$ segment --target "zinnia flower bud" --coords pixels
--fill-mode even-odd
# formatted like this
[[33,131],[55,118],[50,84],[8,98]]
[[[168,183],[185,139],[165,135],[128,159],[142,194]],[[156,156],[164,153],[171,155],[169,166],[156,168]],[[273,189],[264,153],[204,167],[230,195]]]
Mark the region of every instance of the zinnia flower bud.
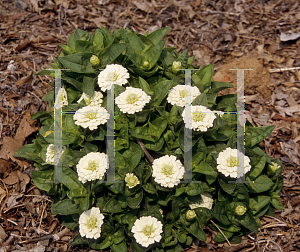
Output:
[[196,214],[194,210],[188,210],[186,213],[186,219],[189,221],[193,220],[196,216]]
[[245,214],[247,210],[244,206],[240,205],[235,208],[235,212],[236,214],[241,216]]
[[172,65],[172,69],[173,73],[176,73],[180,70],[177,70],[181,68],[181,62],[177,61],[174,61]]
[[144,61],[143,63],[143,67],[148,67],[149,66],[149,62],[148,61]]
[[93,55],[90,59],[91,64],[94,66],[96,66],[100,64],[100,59],[95,55]]
[[268,165],[267,170],[267,174],[270,176],[274,175],[276,172],[280,167],[277,163],[273,162],[272,163]]

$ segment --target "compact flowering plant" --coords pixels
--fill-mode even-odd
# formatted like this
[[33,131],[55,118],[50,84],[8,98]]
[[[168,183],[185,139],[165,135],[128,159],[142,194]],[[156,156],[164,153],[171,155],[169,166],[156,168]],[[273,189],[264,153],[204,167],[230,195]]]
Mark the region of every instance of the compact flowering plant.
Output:
[[[112,34],[103,26],[92,34],[78,29],[70,37],[67,45],[61,45],[62,51],[52,65],[53,69],[61,69],[62,86],[56,98],[54,90],[45,95],[43,101],[49,101],[49,112],[39,111],[31,119],[40,119],[41,129],[33,143],[22,147],[13,155],[33,161],[36,168],[32,173],[32,180],[38,188],[53,196],[51,210],[53,215],[60,215],[63,225],[77,232],[72,244],[87,244],[94,249],[108,249],[118,252],[128,251],[128,245],[133,252],[144,251],[182,251],[196,239],[206,241],[206,234],[202,229],[207,225],[219,233],[214,237],[216,242],[225,242],[225,236],[233,243],[239,243],[242,236],[249,231],[258,232],[261,217],[266,214],[274,216],[274,209],[284,209],[278,198],[283,185],[281,161],[272,159],[261,150],[258,144],[272,132],[275,126],[255,127],[247,121],[245,127],[245,141],[244,174],[237,169],[237,143],[236,94],[218,96],[218,92],[233,86],[228,83],[212,81],[213,65],[201,67],[192,65],[195,56],[189,58],[187,49],[181,55],[172,47],[165,47],[164,37],[170,29],[166,28],[142,35],[127,29],[114,30]],[[185,128],[188,127],[189,119],[192,132],[191,147],[192,153],[191,170],[185,166]],[[107,144],[111,137],[107,135],[107,124],[110,119],[114,120],[114,162],[108,157]],[[61,122],[61,145],[55,144],[54,105],[62,111]],[[48,183],[54,180],[56,164],[61,164],[60,183]],[[114,96],[114,115],[108,112],[108,93]],[[185,85],[185,73],[184,69],[192,69],[191,86]],[[229,183],[245,174],[245,183]],[[42,71],[36,74],[55,76],[51,69]],[[109,180],[109,167],[114,167],[114,181]],[[191,174],[192,183],[185,182],[185,174]],[[186,104],[190,104],[190,115],[186,114]]]

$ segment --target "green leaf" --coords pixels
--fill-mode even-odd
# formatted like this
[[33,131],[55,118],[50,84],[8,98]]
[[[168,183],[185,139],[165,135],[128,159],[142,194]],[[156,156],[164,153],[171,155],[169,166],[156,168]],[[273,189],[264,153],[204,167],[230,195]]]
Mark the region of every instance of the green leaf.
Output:
[[87,53],[80,52],[82,53],[77,53],[75,54],[62,57],[58,57],[57,60],[67,68],[72,69],[70,70],[79,73],[97,73],[90,62],[90,58],[94,54],[85,52]]
[[222,110],[229,111],[225,109],[228,108],[226,107],[233,105],[237,102],[237,95],[235,94],[229,94],[225,95],[217,97],[217,105],[216,110]]
[[142,185],[142,186],[145,191],[151,194],[156,194],[157,192],[157,191],[152,184],[148,183],[144,185]]
[[236,187],[236,183],[227,183],[221,179],[218,179],[219,183],[221,187],[225,192],[229,194],[233,194]]
[[254,233],[258,233],[258,229],[257,224],[255,220],[251,214],[250,214],[248,210],[243,216],[236,216],[236,215],[231,213],[227,213],[227,215],[230,221],[234,222],[232,223],[237,223],[242,225],[248,229],[254,232]]
[[280,200],[276,198],[272,198],[271,203],[275,209],[282,210],[286,209],[285,208],[281,201]]
[[[250,191],[251,192],[255,193],[259,193],[267,191],[271,188],[274,184],[270,178],[269,178],[265,175],[260,175],[260,176],[256,178],[253,182],[254,183],[247,183],[245,184],[249,187]],[[246,177],[246,181],[251,181],[249,177]]]
[[159,106],[163,100],[167,95],[169,91],[173,84],[173,81],[171,80],[163,80],[159,82],[158,83],[150,89],[155,92],[151,99],[149,105],[152,106]]
[[107,65],[112,63],[126,48],[127,46],[127,44],[112,44],[112,45],[108,47],[106,51],[101,56],[101,66],[103,67]]
[[266,163],[266,160],[264,156],[261,156],[257,158],[252,165],[252,168],[249,174],[248,175],[251,180],[255,179],[256,178],[260,175],[264,168]]
[[123,124],[123,127],[122,127],[118,136],[115,141],[115,151],[118,151],[122,149],[128,149],[129,147],[129,141],[128,128],[128,124]]
[[98,29],[97,29],[92,36],[91,40],[94,46],[95,45],[103,47],[103,41],[104,39],[102,34],[100,30]]
[[69,244],[74,245],[88,244],[88,240],[86,238],[80,237],[82,236],[78,233],[73,239],[73,241]]
[[135,51],[137,51],[137,53],[141,54],[143,50],[145,47],[143,43],[139,37],[134,33],[133,32],[130,32],[126,33],[126,35],[127,39],[130,44],[131,48]]
[[114,198],[116,197],[112,198],[105,204],[103,211],[105,212],[112,213],[116,213],[121,212],[124,210],[121,207],[120,203]]
[[40,190],[44,190],[45,191],[50,195],[54,195],[58,193],[58,184],[51,183],[49,182],[54,181],[54,170],[52,169],[53,170],[48,170],[38,171],[34,170],[33,169],[31,178],[33,182]]
[[214,66],[211,64],[204,67],[198,71],[197,70],[196,75],[201,79],[203,86],[204,84],[204,89],[206,89],[210,87],[211,81],[213,74],[214,70]]
[[245,142],[248,146],[252,147],[257,144],[258,144],[267,137],[271,134],[275,127],[275,125],[268,125],[270,126],[255,127],[247,128],[245,136]]
[[226,240],[223,235],[224,234],[228,239],[232,237],[234,233],[223,230],[222,232],[224,233],[222,235],[221,232],[218,232],[214,239],[215,242],[219,242],[219,243],[223,242],[227,241]]
[[160,117],[156,119],[151,123],[150,121],[148,127],[137,127],[129,131],[130,134],[135,137],[138,138],[147,140],[151,142],[157,142],[161,136],[161,135],[167,126],[167,122],[166,117]]
[[185,188],[185,192],[188,194],[186,195],[195,196],[200,195],[202,192],[202,190],[199,183],[192,183],[188,184]]
[[77,53],[84,52],[88,52],[90,51],[89,48],[90,47],[92,46],[92,43],[88,41],[84,40],[76,40],[75,45],[75,49]]
[[83,83],[69,76],[63,72],[62,71],[61,78],[61,79],[66,81],[75,87],[77,90],[82,92],[83,90]]
[[181,67],[182,69],[186,69],[188,64],[188,49],[187,49],[177,58],[176,62],[177,61],[181,62]]
[[128,159],[129,172],[132,172],[136,167],[139,163],[141,159],[141,156],[140,151],[135,151],[137,152],[134,152],[130,158],[131,159]]
[[69,199],[64,199],[66,200],[59,201],[58,203],[54,204],[52,202],[51,209],[51,214],[54,215],[58,215],[56,214],[62,215],[66,215],[77,214],[79,210],[78,207],[78,205],[73,201]]
[[54,90],[49,91],[47,94],[46,94],[43,96],[42,101],[48,101],[53,102],[54,100]]
[[198,239],[204,241],[206,240],[206,235],[204,231],[200,228],[199,227],[198,221],[194,221],[189,227],[186,227],[187,231],[191,233],[193,235]]
[[143,198],[143,191],[141,190],[138,192],[133,196],[129,197],[127,197],[127,202],[129,207],[132,208],[138,208]]
[[165,36],[168,33],[170,29],[170,27],[166,27],[164,28],[163,28],[156,30],[148,35],[147,38],[148,39],[152,41],[155,45],[159,43]]
[[141,89],[149,95],[151,96],[155,93],[152,91],[151,90],[151,89],[148,84],[143,78],[139,76],[139,82]]
[[212,81],[211,85],[211,89],[207,92],[210,93],[216,93],[222,90],[229,88],[233,88],[235,86],[229,83],[217,81]]
[[226,212],[226,202],[224,201],[220,201],[222,202],[219,202],[213,207],[212,212],[212,216],[216,219],[221,223],[225,225],[231,225],[231,223],[227,217]]
[[207,107],[208,107],[208,105],[207,98],[205,93],[202,93],[194,99],[192,103],[193,106],[201,105]]
[[83,92],[92,97],[94,94],[94,83],[96,79],[96,78],[88,76],[85,75],[83,78]]
[[267,213],[267,211],[268,211],[271,199],[269,196],[261,195],[260,195],[252,198],[250,198],[249,205],[252,210],[252,213],[255,218],[260,217]]
[[113,252],[128,252],[128,250],[127,246],[125,242],[121,242],[123,243],[116,244],[112,244],[111,248]]

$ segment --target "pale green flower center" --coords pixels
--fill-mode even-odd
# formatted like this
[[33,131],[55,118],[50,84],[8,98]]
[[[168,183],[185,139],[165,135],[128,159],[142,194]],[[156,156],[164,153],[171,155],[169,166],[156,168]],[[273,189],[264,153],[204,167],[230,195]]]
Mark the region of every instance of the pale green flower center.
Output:
[[86,112],[86,117],[89,119],[95,119],[97,115],[97,113],[95,112],[88,112],[87,114]]
[[107,80],[110,81],[116,81],[118,79],[119,75],[120,74],[115,72],[117,71],[109,71],[107,75]]
[[237,158],[234,156],[230,156],[228,160],[228,166],[233,167],[235,167],[237,164]]
[[185,96],[185,90],[180,90],[179,93],[181,98],[184,98]]
[[132,104],[134,104],[138,99],[137,95],[135,94],[129,94],[126,98],[127,103]]
[[144,67],[146,67],[150,64],[149,63],[148,61],[144,61],[143,64]]
[[91,103],[91,99],[89,98],[85,99],[84,99],[86,103],[86,105],[89,105]]
[[146,235],[144,236],[150,237],[151,235],[154,231],[152,224],[150,227],[150,225],[146,225],[142,230],[142,232]]
[[89,229],[93,229],[97,227],[97,221],[98,221],[96,217],[95,216],[91,216],[87,222],[86,224]]
[[204,117],[205,119],[205,114],[200,112],[195,112],[197,113],[193,113],[193,119],[195,122],[202,121],[203,121]]
[[174,174],[173,173],[173,167],[169,165],[164,165],[161,170],[163,174],[167,175],[166,176]]
[[243,206],[240,205],[235,208],[235,213],[238,215],[244,215],[245,214],[247,209]]
[[95,161],[89,161],[88,165],[87,170],[95,171],[97,169],[97,165]]

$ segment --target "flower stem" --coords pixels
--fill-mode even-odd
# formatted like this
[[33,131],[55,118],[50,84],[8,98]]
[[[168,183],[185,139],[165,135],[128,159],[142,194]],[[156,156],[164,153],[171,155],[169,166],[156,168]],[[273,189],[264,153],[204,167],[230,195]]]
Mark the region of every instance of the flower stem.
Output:
[[137,143],[140,145],[144,152],[147,158],[151,164],[152,164],[154,160],[153,158],[147,150],[142,141],[138,138],[135,139],[137,139]]

